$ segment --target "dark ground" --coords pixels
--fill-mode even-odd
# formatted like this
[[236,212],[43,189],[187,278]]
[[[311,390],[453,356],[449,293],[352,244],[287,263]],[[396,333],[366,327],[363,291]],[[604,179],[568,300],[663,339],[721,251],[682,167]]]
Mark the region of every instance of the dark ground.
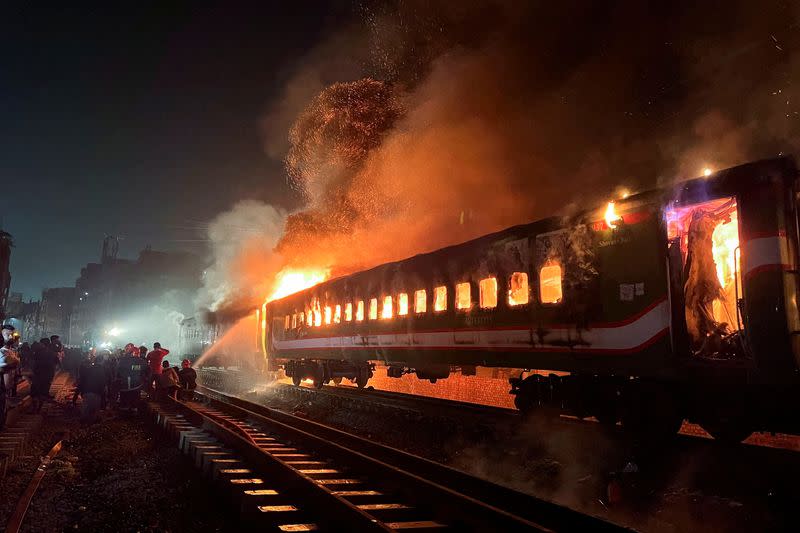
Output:
[[[613,431],[603,431],[600,425],[560,421],[528,421],[516,427],[498,427],[495,432],[481,432],[469,427],[457,430],[421,420],[406,421],[372,412],[338,409],[321,401],[299,403],[277,395],[260,393],[247,398],[308,418],[438,461],[501,484],[643,531],[669,532],[682,531],[796,531],[800,523],[795,512],[800,505],[797,475],[800,470],[800,453],[745,445],[726,448],[708,440],[680,436],[672,442],[651,443],[646,446],[631,442]],[[618,475],[622,489],[622,501],[614,505],[609,504],[607,488],[612,475]],[[639,473],[621,473],[628,461],[636,465]]]
[[176,449],[155,439],[153,428],[140,417],[126,417],[110,413],[98,424],[82,428],[78,422],[76,410],[67,409],[63,416],[45,418],[42,428],[32,442],[36,455],[22,462],[1,481],[3,498],[0,498],[0,524],[4,524],[39,463],[39,455],[45,455],[63,432],[69,432],[61,452],[53,461],[34,498],[21,531],[36,532],[84,531],[89,532],[144,532],[235,531],[231,520],[220,511],[206,481],[202,480],[189,462]]

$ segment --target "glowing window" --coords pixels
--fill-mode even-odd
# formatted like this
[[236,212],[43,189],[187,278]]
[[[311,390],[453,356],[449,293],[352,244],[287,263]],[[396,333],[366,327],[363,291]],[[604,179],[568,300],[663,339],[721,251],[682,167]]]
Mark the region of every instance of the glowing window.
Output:
[[324,321],[326,325],[331,323],[332,315],[332,309],[329,305],[324,308]]
[[352,321],[353,316],[353,312],[352,303],[348,302],[345,306],[345,321]]
[[322,315],[319,302],[315,300],[314,305],[314,310],[313,308],[314,316],[314,326],[317,327],[321,326],[322,322]]
[[334,311],[333,322],[337,324],[341,322],[341,307],[340,305],[336,305]]
[[427,294],[425,289],[415,291],[415,313],[425,313],[427,310]]
[[290,329],[291,323],[291,317],[290,315],[286,315],[285,318],[285,329],[288,330]]
[[356,316],[356,320],[359,321],[363,321],[365,316],[364,311],[364,301],[360,299],[357,303]]
[[391,296],[384,296],[382,305],[381,314],[381,319],[391,319],[393,315],[393,302]]
[[436,312],[445,311],[447,308],[447,290],[446,286],[441,286],[434,288],[434,311]]
[[529,300],[528,277],[527,273],[521,272],[513,272],[509,280],[508,300],[509,306],[514,306],[527,304]]
[[462,310],[469,309],[471,305],[471,291],[469,282],[462,283],[456,284],[456,308]]
[[306,323],[309,327],[313,325],[313,313],[311,309],[306,310]]
[[291,329],[296,329],[297,327],[298,320],[298,316],[296,313],[292,315],[291,325]]
[[373,320],[377,319],[378,315],[378,302],[377,298],[372,298],[369,302],[369,320]]
[[497,306],[497,279],[494,277],[484,279],[479,282],[479,304],[481,308],[493,308]]
[[299,314],[298,312],[298,326],[301,327],[304,325],[305,319],[305,314],[304,312],[300,312]]
[[404,316],[408,314],[408,293],[400,293],[397,297],[397,305],[398,309],[397,312],[398,316]]
[[540,298],[542,303],[547,304],[556,304],[562,302],[562,267],[558,264],[549,264],[542,267],[540,271]]

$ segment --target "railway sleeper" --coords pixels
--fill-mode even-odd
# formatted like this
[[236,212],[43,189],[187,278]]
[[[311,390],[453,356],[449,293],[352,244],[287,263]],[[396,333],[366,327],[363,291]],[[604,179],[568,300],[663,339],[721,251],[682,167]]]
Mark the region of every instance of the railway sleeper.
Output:
[[[243,461],[231,450],[223,445],[207,431],[187,421],[183,415],[151,403],[149,407],[157,424],[185,455],[191,458],[192,462],[205,476],[209,478],[220,493],[221,499],[229,504],[230,508],[236,511],[242,524],[261,529],[280,531],[314,531],[318,529],[309,513],[291,502],[287,497],[276,490],[268,487],[268,483]],[[246,428],[252,434],[259,433],[254,428]],[[267,444],[275,440],[265,436]]]
[[[350,467],[341,468],[319,454],[303,453],[302,446],[287,445],[285,439],[268,436],[259,447],[297,472],[324,487],[334,496],[345,500],[380,523],[392,523],[397,530],[412,529],[416,531],[439,530],[447,526],[442,523],[430,520],[419,520],[432,513],[403,501],[400,493],[388,487],[378,488],[364,479],[350,476]],[[250,487],[239,497],[238,502],[242,514],[250,522],[254,520],[272,525],[283,520],[288,515],[298,524],[306,524],[311,517],[289,500],[271,492],[260,494],[257,488]],[[244,465],[234,468],[217,468],[217,483],[237,484],[247,484],[253,481],[251,477],[254,471]],[[234,417],[225,417],[236,427],[249,435],[259,428]],[[257,513],[249,503],[256,495],[269,500],[268,505],[256,505]],[[206,407],[198,408],[209,416],[221,419],[222,411]],[[231,490],[225,490],[225,494],[230,494]]]

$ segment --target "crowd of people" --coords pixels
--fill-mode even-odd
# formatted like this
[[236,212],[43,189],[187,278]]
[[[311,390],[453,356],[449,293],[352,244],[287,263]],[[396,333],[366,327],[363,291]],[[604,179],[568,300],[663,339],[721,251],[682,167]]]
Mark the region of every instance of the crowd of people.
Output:
[[191,400],[196,386],[197,375],[188,359],[182,361],[181,368],[173,367],[164,359],[170,352],[156,342],[150,352],[145,345],[137,347],[132,343],[126,344],[124,348],[115,352],[90,350],[77,372],[78,376],[73,402],[82,396],[82,420],[89,422],[96,420],[100,410],[108,407],[129,410],[136,409],[143,393],[152,399],[161,400],[170,397]]
[[50,390],[56,371],[60,369],[69,371],[76,376],[76,385],[73,397],[73,405],[81,397],[81,420],[88,423],[96,421],[101,410],[109,408],[132,410],[137,408],[143,394],[152,399],[160,400],[168,397],[191,400],[196,386],[197,375],[188,359],[183,360],[180,368],[171,366],[165,358],[170,353],[156,341],[151,351],[144,345],[137,347],[131,342],[122,349],[116,351],[91,349],[84,353],[76,349],[66,350],[57,334],[30,344],[26,342],[19,345],[19,335],[11,325],[3,325],[0,352],[0,428],[4,426],[7,400],[16,396],[19,384],[25,379],[30,380],[31,409],[36,412],[40,411],[44,402],[51,400]]

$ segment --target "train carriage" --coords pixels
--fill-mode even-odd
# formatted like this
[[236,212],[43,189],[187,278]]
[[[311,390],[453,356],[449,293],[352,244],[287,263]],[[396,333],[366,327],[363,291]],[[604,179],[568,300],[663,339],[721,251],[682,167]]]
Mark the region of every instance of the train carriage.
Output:
[[666,188],[642,193],[568,217],[550,218],[329,281],[265,305],[260,311],[258,342],[273,364],[282,365],[295,382],[311,377],[317,386],[346,376],[364,387],[376,361],[387,365],[391,377],[413,372],[422,379],[445,379],[455,368],[467,371],[477,366],[549,370],[510,380],[517,407],[526,410],[555,409],[640,429],[673,432],[685,417],[697,421],[718,437],[737,440],[755,430],[798,431],[798,416],[793,408],[799,398],[800,327],[797,304],[797,173],[792,159],[780,158],[735,167]]

